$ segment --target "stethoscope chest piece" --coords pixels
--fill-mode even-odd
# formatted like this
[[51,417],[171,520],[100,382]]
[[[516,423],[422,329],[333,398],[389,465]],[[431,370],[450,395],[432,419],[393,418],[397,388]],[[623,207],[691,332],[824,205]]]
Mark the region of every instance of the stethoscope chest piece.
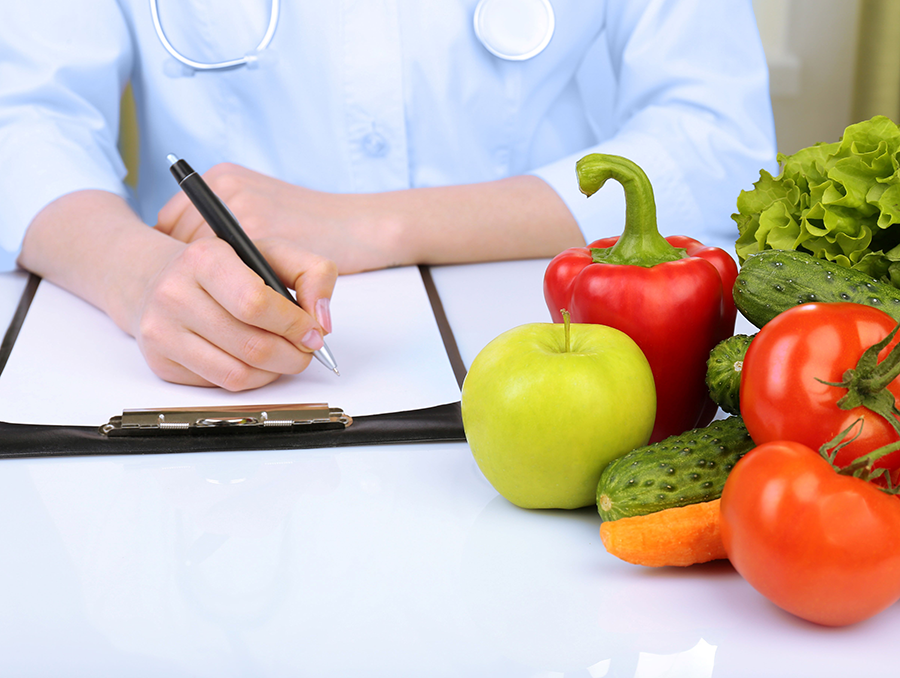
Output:
[[527,60],[535,56],[545,49],[553,36],[555,25],[555,18],[550,0],[480,0],[474,12],[474,29],[478,38],[487,50],[499,58],[515,61]]

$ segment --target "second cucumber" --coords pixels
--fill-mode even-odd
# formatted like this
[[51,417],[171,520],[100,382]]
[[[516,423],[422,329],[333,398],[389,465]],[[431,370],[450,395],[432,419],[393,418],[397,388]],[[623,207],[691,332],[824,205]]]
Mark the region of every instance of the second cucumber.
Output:
[[780,313],[799,304],[811,302],[849,302],[878,307],[900,322],[900,290],[858,271],[794,250],[766,250],[749,256],[743,263],[733,290],[736,306],[751,323],[759,328]]

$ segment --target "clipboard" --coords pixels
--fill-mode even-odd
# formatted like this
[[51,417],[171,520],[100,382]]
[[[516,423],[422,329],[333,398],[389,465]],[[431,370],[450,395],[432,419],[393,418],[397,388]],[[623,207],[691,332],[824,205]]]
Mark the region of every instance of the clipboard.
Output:
[[[0,421],[0,459],[90,455],[115,455],[220,451],[305,449],[415,442],[465,442],[459,401],[426,408],[357,416],[325,403],[227,406],[126,410],[110,414],[109,421],[95,426],[80,426],[45,424],[26,424]],[[428,267],[418,267],[447,355],[459,387],[465,377],[465,368]],[[28,281],[17,309],[0,345],[0,375],[5,366],[41,279],[33,274]]]
[[36,425],[0,422],[0,459],[97,455],[129,455],[144,454],[308,449],[405,443],[464,442],[460,404],[456,402],[425,409],[355,417],[351,425],[328,428],[297,429],[292,427],[250,431],[227,430],[216,426],[202,431],[195,429],[177,433],[147,432],[143,435],[106,436],[99,427]]

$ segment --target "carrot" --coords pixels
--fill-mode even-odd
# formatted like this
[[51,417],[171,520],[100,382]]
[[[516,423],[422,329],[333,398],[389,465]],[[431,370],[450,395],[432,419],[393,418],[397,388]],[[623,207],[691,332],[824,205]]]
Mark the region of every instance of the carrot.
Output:
[[602,523],[600,529],[601,539],[608,552],[627,562],[648,566],[686,566],[727,557],[723,547],[720,532],[719,509],[720,499],[667,509],[641,516],[629,517]]

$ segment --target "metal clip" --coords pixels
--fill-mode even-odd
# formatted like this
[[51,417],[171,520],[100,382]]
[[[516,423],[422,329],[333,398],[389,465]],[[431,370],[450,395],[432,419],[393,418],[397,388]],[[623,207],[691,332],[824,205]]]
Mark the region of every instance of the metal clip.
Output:
[[100,432],[106,436],[129,435],[152,435],[160,433],[185,433],[258,431],[271,429],[282,430],[290,429],[307,430],[339,429],[348,427],[353,420],[339,408],[332,408],[324,403],[245,406],[228,406],[193,408],[172,408],[124,410],[122,414],[111,417],[108,423],[100,427]]

